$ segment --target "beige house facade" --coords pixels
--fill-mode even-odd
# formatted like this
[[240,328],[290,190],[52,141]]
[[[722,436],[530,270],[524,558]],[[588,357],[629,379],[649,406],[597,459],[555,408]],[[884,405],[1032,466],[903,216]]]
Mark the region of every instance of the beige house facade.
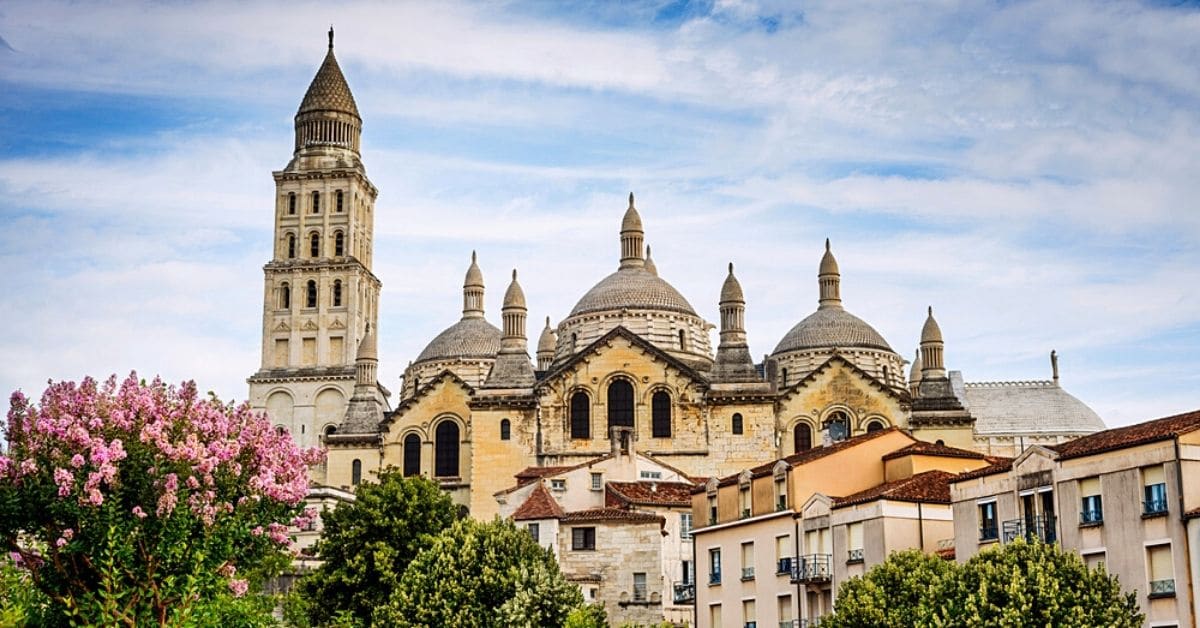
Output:
[[1149,626],[1195,626],[1200,613],[1197,585],[1200,565],[1200,411],[1096,433],[1052,448],[1033,446],[1015,460],[960,476],[952,484],[955,549],[958,560],[965,561],[982,549],[1018,538],[1036,538],[1078,552],[1089,566],[1101,565],[1119,578],[1125,591],[1135,593]]

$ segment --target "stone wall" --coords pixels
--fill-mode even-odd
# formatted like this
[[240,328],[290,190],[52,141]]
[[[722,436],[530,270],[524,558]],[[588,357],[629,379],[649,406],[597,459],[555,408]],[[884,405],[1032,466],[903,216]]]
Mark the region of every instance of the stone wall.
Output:
[[[561,569],[568,579],[580,584],[586,600],[602,603],[607,611],[610,624],[615,626],[627,622],[650,625],[663,620],[663,602],[668,593],[667,584],[663,580],[661,556],[661,526],[659,522],[640,523],[618,522],[588,522],[584,523],[562,523],[559,536],[559,557]],[[571,550],[572,529],[577,527],[594,527],[596,537],[595,550]],[[634,573],[645,573],[647,580],[647,601],[633,601]],[[590,589],[595,589],[595,599],[591,597]]]

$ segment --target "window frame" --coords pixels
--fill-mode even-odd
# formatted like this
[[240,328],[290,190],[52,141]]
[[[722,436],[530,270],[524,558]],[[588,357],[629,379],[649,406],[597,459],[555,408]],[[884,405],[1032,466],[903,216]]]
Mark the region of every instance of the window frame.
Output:
[[590,395],[582,390],[577,390],[572,394],[569,409],[570,434],[572,439],[591,439],[590,424],[590,416],[591,404]]
[[596,530],[595,526],[573,526],[571,529],[571,551],[595,551],[595,547],[596,541],[595,536]]
[[736,435],[744,435],[744,418],[742,414],[735,412],[731,417],[731,434]]

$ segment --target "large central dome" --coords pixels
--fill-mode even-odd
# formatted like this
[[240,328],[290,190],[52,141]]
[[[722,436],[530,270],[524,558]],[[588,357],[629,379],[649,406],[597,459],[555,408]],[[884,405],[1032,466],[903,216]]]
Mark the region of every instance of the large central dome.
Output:
[[860,318],[842,309],[829,308],[817,310],[794,326],[783,338],[775,348],[774,354],[797,350],[837,347],[848,348],[869,348],[892,352],[891,348],[881,334]]
[[572,310],[569,316],[573,317],[585,313],[626,309],[660,310],[673,311],[696,316],[694,309],[678,291],[664,280],[642,267],[631,267],[620,269],[601,280],[582,297]]

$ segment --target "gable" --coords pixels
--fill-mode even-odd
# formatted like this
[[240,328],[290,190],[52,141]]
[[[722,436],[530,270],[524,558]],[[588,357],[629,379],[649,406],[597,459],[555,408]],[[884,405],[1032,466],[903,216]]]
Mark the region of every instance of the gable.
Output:
[[698,391],[707,388],[707,380],[699,373],[686,364],[626,329],[618,326],[546,374],[537,386],[540,390],[553,389],[563,390],[578,384],[600,384],[613,374],[619,373],[632,376],[639,383],[671,381],[680,389],[694,387]]
[[[778,402],[782,416],[789,419],[796,416],[806,416],[818,419],[826,409],[836,406],[846,407],[862,418],[874,415],[884,417],[893,425],[906,424],[907,401],[904,397],[839,356],[834,356],[781,394]],[[852,429],[860,429],[856,424]]]
[[397,442],[402,434],[411,427],[416,427],[428,434],[432,422],[439,417],[446,415],[456,416],[469,426],[470,409],[468,405],[473,393],[471,387],[449,371],[444,371],[441,375],[423,385],[412,397],[403,401],[398,408],[385,419],[381,426],[387,433],[386,442]]

